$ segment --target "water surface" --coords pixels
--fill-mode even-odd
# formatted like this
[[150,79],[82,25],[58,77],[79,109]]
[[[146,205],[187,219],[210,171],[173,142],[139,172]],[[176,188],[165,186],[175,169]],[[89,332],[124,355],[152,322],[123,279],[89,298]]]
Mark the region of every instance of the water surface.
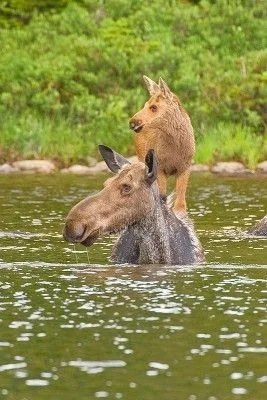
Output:
[[88,252],[81,246],[74,247],[60,239],[65,215],[74,203],[101,187],[104,177],[13,175],[0,177],[1,228],[0,235],[0,399],[15,400],[76,400],[104,398],[110,399],[179,400],[265,399],[267,391],[267,316],[266,309],[267,287],[267,240],[248,236],[244,233],[250,225],[266,213],[266,180],[218,178],[208,175],[193,175],[189,195],[189,207],[207,256],[207,264],[198,267],[128,266],[109,265],[108,260],[114,237],[99,240]]

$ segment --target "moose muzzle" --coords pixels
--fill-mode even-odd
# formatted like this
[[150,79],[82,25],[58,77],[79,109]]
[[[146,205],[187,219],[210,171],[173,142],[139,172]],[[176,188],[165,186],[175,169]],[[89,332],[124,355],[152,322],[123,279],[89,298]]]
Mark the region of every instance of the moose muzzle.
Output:
[[91,229],[87,226],[70,219],[66,221],[63,232],[63,236],[66,241],[73,243],[80,243],[86,246],[88,246],[92,245],[101,234],[101,230],[99,227],[94,229]]

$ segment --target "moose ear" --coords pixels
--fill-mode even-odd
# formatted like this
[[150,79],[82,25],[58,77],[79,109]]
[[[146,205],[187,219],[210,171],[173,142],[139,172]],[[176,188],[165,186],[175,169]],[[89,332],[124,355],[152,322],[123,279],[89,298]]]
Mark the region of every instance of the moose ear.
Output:
[[154,149],[150,149],[147,153],[145,159],[145,163],[148,168],[148,172],[146,178],[146,180],[150,185],[156,180],[157,176],[157,162],[155,154]]
[[158,84],[149,78],[147,76],[143,75],[143,78],[148,90],[149,94],[152,96],[157,93],[160,92],[160,88]]
[[159,78],[159,86],[160,90],[165,97],[169,99],[172,99],[173,95],[171,91],[165,81],[161,78]]
[[114,151],[110,148],[104,145],[99,145],[98,147],[99,151],[102,156],[108,167],[112,172],[116,173],[125,165],[130,163],[127,159],[122,156]]

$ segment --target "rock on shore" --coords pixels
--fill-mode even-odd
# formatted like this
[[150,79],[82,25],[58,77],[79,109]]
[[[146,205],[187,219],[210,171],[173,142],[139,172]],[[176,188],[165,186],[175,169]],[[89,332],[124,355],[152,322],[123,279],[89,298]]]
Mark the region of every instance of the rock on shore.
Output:
[[0,173],[3,174],[7,174],[15,172],[16,172],[20,171],[18,169],[14,167],[9,164],[5,163],[5,164],[0,165]]
[[257,167],[257,172],[263,173],[267,174],[267,161],[262,161],[264,162],[259,163]]
[[211,172],[219,174],[234,174],[242,172],[246,169],[245,168],[243,164],[239,162],[231,161],[233,162],[219,162],[215,164],[215,165],[211,167]]
[[53,172],[56,169],[55,164],[48,160],[20,160],[22,161],[17,161],[13,163],[13,167],[20,171],[29,172],[34,172],[49,173]]
[[191,172],[208,172],[209,170],[209,166],[204,164],[192,164],[190,168]]
[[[267,160],[259,163],[255,171],[248,169],[240,162],[230,161],[232,162],[219,162],[210,167],[204,164],[193,164],[191,167],[191,172],[195,173],[202,172],[210,172],[224,176],[250,176],[259,174],[267,176]],[[5,174],[17,172],[32,173],[36,172],[41,173],[50,173],[56,171],[57,169],[54,163],[49,160],[22,160],[15,162],[11,165],[7,163],[0,165],[0,174]],[[109,171],[104,161],[97,162],[93,158],[88,165],[75,164],[69,167],[58,170],[62,173],[83,174],[90,174],[94,175]],[[137,162],[137,156],[132,156],[127,159],[132,163]]]
[[105,162],[103,160],[95,165],[90,167],[78,164],[73,165],[68,168],[65,168],[59,171],[62,173],[83,174],[96,174],[109,171],[108,170],[108,169]]
[[68,168],[65,168],[59,171],[62,173],[66,173],[83,174],[88,174],[90,172],[90,168],[84,165],[75,164]]
[[[60,170],[60,172],[64,173],[83,174],[97,174],[109,171],[105,162],[104,161],[100,161],[91,166],[86,166],[78,164],[73,165],[67,168]],[[128,160],[132,163],[136,162],[137,160],[137,156],[133,156],[128,158]]]

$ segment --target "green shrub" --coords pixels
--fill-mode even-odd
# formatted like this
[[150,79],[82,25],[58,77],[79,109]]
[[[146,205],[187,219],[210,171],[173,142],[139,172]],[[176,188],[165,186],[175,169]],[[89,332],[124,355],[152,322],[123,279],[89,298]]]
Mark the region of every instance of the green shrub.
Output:
[[251,129],[242,126],[238,124],[234,124],[218,123],[214,128],[209,130],[198,139],[198,150],[196,156],[196,162],[201,163],[211,164],[217,161],[225,161],[236,160],[242,162],[251,168],[255,168],[258,162],[267,157],[266,138],[260,135],[257,136]]
[[[31,155],[37,157],[49,155],[67,162],[85,158],[89,154],[95,154],[98,142],[106,143],[125,153],[133,152],[132,137],[128,127],[128,118],[140,108],[148,97],[142,81],[143,73],[156,79],[161,75],[179,96],[190,114],[199,144],[198,157],[206,153],[209,160],[231,157],[244,160],[251,165],[262,156],[263,147],[257,146],[257,155],[244,154],[249,148],[251,141],[261,142],[266,132],[267,117],[266,113],[267,95],[266,75],[267,53],[266,9],[264,2],[219,0],[215,2],[204,1],[187,3],[160,0],[156,2],[119,0],[102,1],[92,0],[68,1],[62,0],[58,2],[10,0],[0,7],[0,41],[0,147],[3,160],[10,156],[25,157]],[[216,144],[217,136],[212,133],[222,131],[222,127],[229,130],[228,138],[236,137],[233,144],[229,143],[229,151]],[[241,133],[238,137],[232,135],[237,126]],[[28,16],[26,20],[13,16],[24,14]],[[247,145],[239,145],[239,141],[247,141]]]

